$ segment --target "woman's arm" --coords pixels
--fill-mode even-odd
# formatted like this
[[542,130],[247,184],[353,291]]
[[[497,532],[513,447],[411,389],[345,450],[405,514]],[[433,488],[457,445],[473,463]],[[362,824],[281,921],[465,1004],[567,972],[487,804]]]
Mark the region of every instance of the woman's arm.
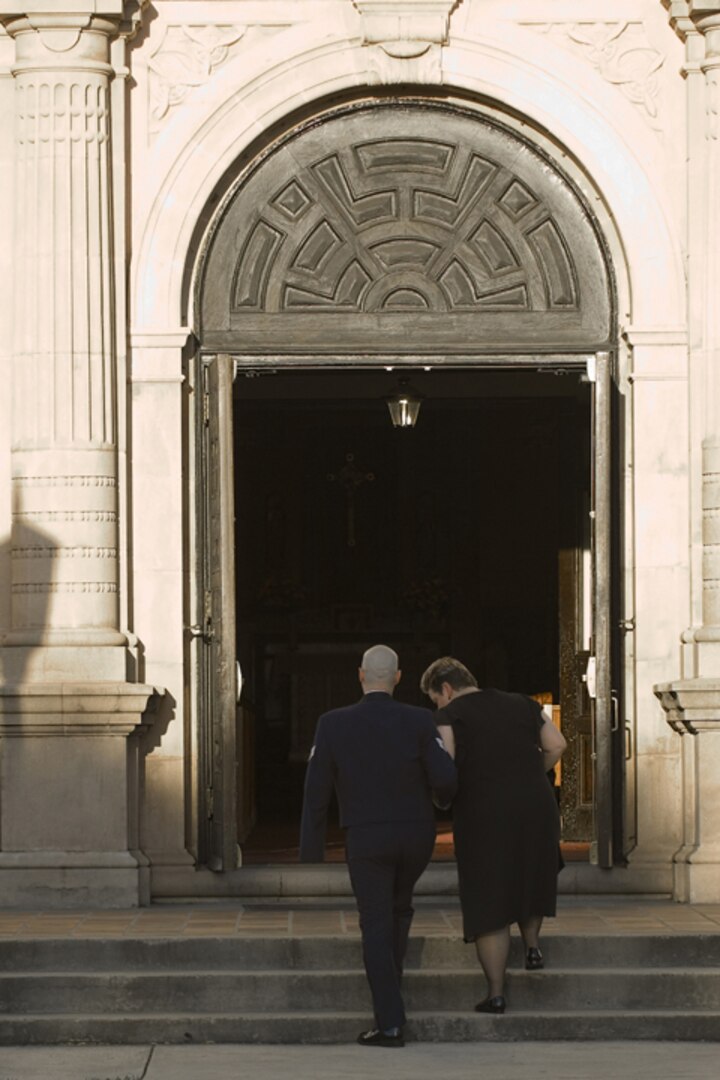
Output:
[[543,755],[543,764],[546,772],[550,770],[560,759],[567,746],[567,742],[562,734],[552,722],[545,718],[540,731],[540,742]]
[[450,725],[438,724],[437,726],[437,730],[442,740],[449,755],[454,759],[455,757],[455,741],[453,729]]

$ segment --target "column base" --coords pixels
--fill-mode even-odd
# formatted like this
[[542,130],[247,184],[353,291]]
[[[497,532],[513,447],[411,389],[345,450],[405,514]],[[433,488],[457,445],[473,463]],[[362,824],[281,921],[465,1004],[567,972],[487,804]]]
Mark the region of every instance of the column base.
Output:
[[126,908],[150,904],[149,871],[147,861],[141,853],[103,852],[76,852],[0,853],[0,910],[21,908],[63,910]]
[[632,879],[636,892],[645,894],[671,894],[673,890],[673,856],[672,851],[653,852],[636,848],[629,854],[627,867],[625,871]]
[[[717,840],[720,830],[720,680],[716,677],[695,677],[658,685],[654,689],[666,713],[667,724],[684,737],[691,736],[692,753],[687,755],[683,775],[683,798],[685,813],[683,844],[673,859],[673,896],[678,901],[695,903],[716,902],[720,892],[720,845]],[[705,631],[704,646],[710,640],[717,645],[717,627]]]
[[716,862],[695,862],[692,857],[687,861],[675,865],[674,898],[683,902],[692,903],[717,903],[720,892],[720,855]]
[[162,693],[150,686],[121,682],[71,682],[0,686],[0,907],[136,907],[150,902],[149,861],[139,849],[139,820],[143,786],[144,756],[136,733],[152,723],[151,711]]

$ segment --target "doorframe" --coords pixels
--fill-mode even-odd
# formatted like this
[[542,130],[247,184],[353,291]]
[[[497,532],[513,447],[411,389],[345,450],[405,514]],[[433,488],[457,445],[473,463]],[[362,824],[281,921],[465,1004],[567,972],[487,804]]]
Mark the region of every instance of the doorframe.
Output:
[[[429,362],[436,368],[470,368],[476,370],[534,370],[546,372],[574,371],[579,374],[598,369],[597,357],[601,356],[607,378],[601,382],[602,436],[600,448],[604,468],[601,515],[604,537],[601,570],[605,579],[600,589],[593,574],[594,611],[604,614],[599,629],[594,618],[593,641],[596,650],[599,642],[605,659],[593,707],[593,734],[595,843],[591,847],[592,861],[607,869],[618,863],[624,863],[624,852],[617,850],[617,837],[622,836],[625,811],[625,768],[619,776],[619,762],[625,763],[623,755],[616,752],[619,737],[624,737],[617,720],[623,673],[622,665],[616,664],[618,624],[612,560],[620,545],[613,543],[620,521],[614,526],[610,518],[612,495],[619,478],[620,442],[615,436],[610,405],[612,389],[616,382],[618,350],[589,356],[587,351],[574,353],[493,355],[460,353],[429,357],[410,357],[393,354],[326,357],[312,361],[289,353],[270,356],[235,352],[222,354],[200,350],[199,369],[203,372],[213,357],[225,356],[233,361],[233,376],[226,391],[232,396],[233,381],[239,372],[290,370],[335,371],[359,367],[373,369],[426,367]],[[213,735],[207,729],[209,718],[200,693],[196,694],[198,748],[207,744]],[[234,471],[233,408],[222,407],[225,417],[225,455],[230,452],[231,478]],[[221,845],[226,854],[224,861],[202,863],[218,870],[234,869],[235,861],[226,853],[237,848],[234,828]],[[223,793],[235,790],[236,763],[224,761]],[[234,558],[225,562],[233,565],[233,587],[227,610],[231,607],[236,621],[234,578]],[[206,607],[206,596],[198,596],[198,606],[201,611]],[[620,566],[615,568],[615,582],[620,582]],[[213,797],[206,792],[200,801],[204,804]],[[197,565],[201,565],[204,553],[200,550]],[[198,814],[198,829],[204,827]],[[199,580],[195,584],[197,594],[201,584]]]

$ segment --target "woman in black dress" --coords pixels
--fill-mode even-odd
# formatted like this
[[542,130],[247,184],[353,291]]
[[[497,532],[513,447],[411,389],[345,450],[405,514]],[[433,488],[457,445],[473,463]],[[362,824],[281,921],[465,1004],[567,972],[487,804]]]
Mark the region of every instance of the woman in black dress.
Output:
[[560,758],[566,746],[565,738],[544,715],[540,705],[524,695],[489,689],[480,690],[473,675],[462,663],[448,656],[435,661],[422,675],[421,688],[442,712],[438,728],[458,768],[458,792],[453,807],[453,826],[465,940],[474,943],[488,983],[488,996],[475,1007],[478,1012],[502,1013],[505,1009],[504,980],[510,942],[510,924],[517,922],[524,942],[527,969],[538,969],[544,964],[537,940],[544,915],[555,915],[560,831],[558,805],[546,774]]

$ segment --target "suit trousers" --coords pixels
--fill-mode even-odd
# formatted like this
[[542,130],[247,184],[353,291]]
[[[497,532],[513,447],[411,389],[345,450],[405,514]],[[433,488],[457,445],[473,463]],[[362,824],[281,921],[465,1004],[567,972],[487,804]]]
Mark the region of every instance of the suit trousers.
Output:
[[401,990],[401,981],[408,938],[414,911],[412,905],[413,887],[430,860],[434,846],[436,830],[434,821],[411,821],[352,826],[347,829],[346,848],[349,873],[358,908],[365,970],[372,995],[376,1025],[381,1030],[403,1026],[406,1019]]

